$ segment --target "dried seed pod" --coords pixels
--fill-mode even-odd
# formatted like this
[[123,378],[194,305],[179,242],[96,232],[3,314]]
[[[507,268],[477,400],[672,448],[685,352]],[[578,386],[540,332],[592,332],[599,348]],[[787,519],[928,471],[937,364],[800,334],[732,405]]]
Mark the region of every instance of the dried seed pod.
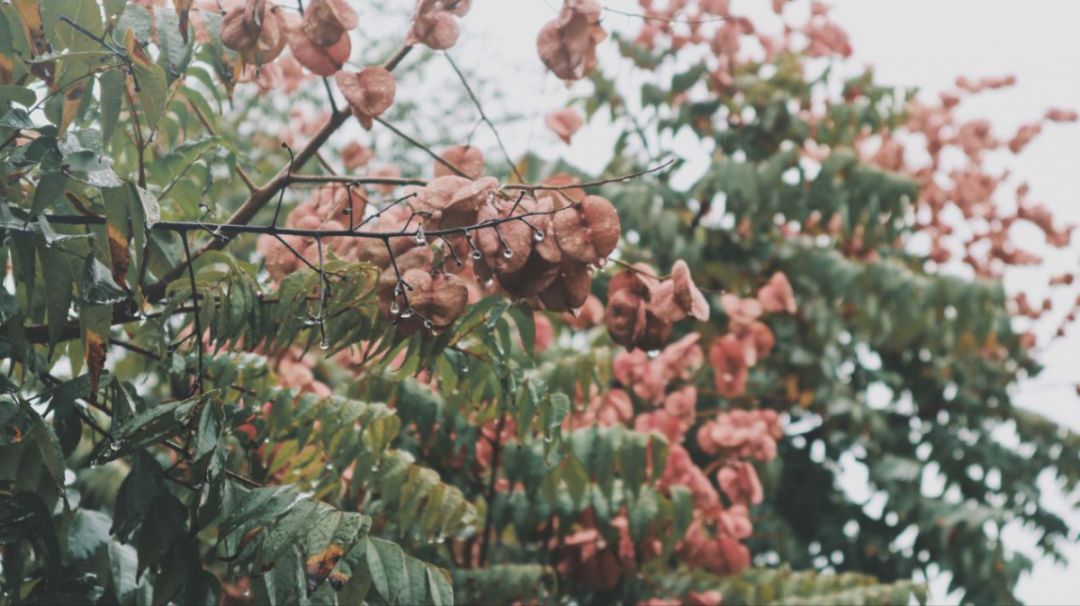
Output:
[[559,264],[546,262],[535,250],[530,256],[527,263],[517,272],[501,274],[498,275],[498,282],[506,292],[515,297],[524,298],[532,297],[540,294],[547,289],[560,277],[561,269]]
[[708,303],[704,296],[693,282],[687,264],[682,260],[677,260],[673,267],[670,280],[664,282],[654,289],[648,309],[658,317],[669,323],[677,322],[691,316],[703,321],[708,321],[710,311]]
[[[463,314],[468,300],[468,290],[463,280],[455,275],[442,273],[434,275],[427,270],[418,268],[409,270],[403,274],[402,278],[410,286],[405,291],[408,304],[416,314],[431,322],[434,329],[442,329],[450,325]],[[408,318],[415,322],[420,318]]]
[[535,212],[552,214],[537,215],[528,219],[531,225],[535,228],[533,232],[534,248],[536,253],[549,263],[560,264],[563,260],[563,254],[557,243],[554,233],[554,215],[563,212],[570,212],[570,209],[559,210],[570,203],[561,204],[552,196],[543,196],[538,199]]
[[581,263],[594,264],[610,255],[614,250],[621,234],[619,217],[609,201],[599,196],[587,196],[581,203],[572,208],[558,212],[553,217],[554,231],[560,250],[570,258]]
[[304,33],[314,44],[324,47],[329,47],[335,44],[349,31],[358,27],[358,16],[356,12],[349,4],[347,0],[313,0],[304,13],[302,24]]
[[[484,256],[485,263],[497,274],[512,273],[521,269],[527,262],[533,248],[533,233],[531,228],[520,220],[513,220],[503,222],[495,226],[478,229],[476,233],[476,245]],[[507,218],[515,205],[514,201],[498,199],[482,206],[478,214],[478,221],[482,223]],[[530,204],[524,199],[513,214],[520,215],[529,212]]]
[[599,3],[594,0],[566,0],[558,18],[549,22],[541,29],[537,42],[538,52],[543,63],[559,77],[565,80],[578,80],[584,78],[596,65],[596,45],[606,37],[606,33],[598,23],[603,9]]
[[570,145],[573,135],[584,125],[584,119],[576,109],[568,107],[547,114],[545,118],[545,124],[565,143]]
[[355,73],[338,72],[335,77],[335,81],[352,108],[354,114],[365,128],[370,129],[372,124],[372,119],[382,114],[393,104],[396,92],[396,83],[394,78],[388,70],[377,66],[372,66]]
[[222,19],[220,35],[223,45],[239,52],[244,62],[259,65],[267,64],[277,58],[284,49],[286,42],[286,31],[285,23],[276,6],[268,6],[266,0],[250,0],[245,4],[234,8],[226,12]]
[[316,43],[306,32],[300,17],[291,13],[286,16],[288,45],[296,60],[307,69],[320,76],[328,77],[333,75],[340,70],[351,54],[351,39],[345,32],[333,43],[325,46]]
[[585,302],[590,293],[591,279],[586,265],[572,262],[560,265],[558,276],[551,285],[538,295],[546,308],[551,311],[569,311],[582,306]]
[[415,42],[420,42],[434,50],[444,50],[452,47],[457,41],[460,35],[460,29],[454,14],[449,11],[436,7],[429,8],[425,10],[422,3],[414,17],[408,40]]
[[[478,147],[467,145],[457,145],[444,149],[440,156],[443,160],[455,166],[471,179],[478,179],[483,176],[485,167],[483,154]],[[438,177],[458,174],[441,162],[436,162],[434,168],[434,175]]]

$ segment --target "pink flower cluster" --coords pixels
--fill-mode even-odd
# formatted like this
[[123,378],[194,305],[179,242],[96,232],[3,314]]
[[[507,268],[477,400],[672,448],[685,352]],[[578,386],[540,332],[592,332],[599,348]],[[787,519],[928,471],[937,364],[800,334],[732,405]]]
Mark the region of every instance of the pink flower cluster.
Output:
[[[692,383],[706,361],[698,333],[691,333],[652,356],[639,349],[618,353],[611,368],[617,386],[601,394],[594,390],[587,399],[578,393],[584,407],[570,415],[565,424],[566,429],[622,424],[641,432],[655,432],[664,435],[669,444],[667,463],[656,487],[666,492],[679,485],[690,491],[695,513],[691,528],[675,551],[685,563],[721,574],[731,574],[750,565],[750,553],[742,542],[753,532],[748,508],[763,501],[763,489],[751,460],[768,461],[776,456],[776,441],[781,435],[780,418],[774,411],[734,411],[720,414],[701,426],[697,420],[698,389]],[[603,544],[603,538],[585,527],[574,535],[575,549],[562,564],[591,570],[604,586],[613,585],[619,575],[632,570],[651,553],[620,552]],[[787,281],[774,277],[751,305],[756,309],[739,309],[738,322],[753,323],[764,308],[774,313],[795,308]],[[699,450],[713,457],[713,462],[703,471],[684,445],[687,439],[696,439]],[[700,595],[701,603],[718,603],[720,596]]]
[[797,309],[792,288],[784,273],[777,272],[758,292],[757,298],[743,299],[731,294],[721,296],[721,304],[729,320],[729,331],[713,341],[709,353],[710,364],[713,368],[716,389],[724,398],[736,398],[746,391],[750,369],[769,353],[775,344],[773,333],[759,318],[765,313],[795,313]]

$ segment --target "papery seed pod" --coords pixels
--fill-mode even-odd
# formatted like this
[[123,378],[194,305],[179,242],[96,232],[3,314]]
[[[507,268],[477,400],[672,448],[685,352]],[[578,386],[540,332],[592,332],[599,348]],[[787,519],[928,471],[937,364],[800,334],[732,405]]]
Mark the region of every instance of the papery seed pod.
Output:
[[646,312],[646,301],[632,290],[628,289],[609,290],[607,306],[604,315],[609,334],[615,342],[629,348],[633,348],[645,331],[647,319]]
[[573,135],[581,128],[584,123],[584,119],[576,109],[568,107],[550,113],[545,116],[545,124],[565,143],[569,145],[571,143]]
[[606,37],[606,33],[598,23],[603,8],[594,0],[566,0],[559,17],[549,22],[541,29],[537,42],[538,52],[543,63],[559,77],[565,80],[577,80],[583,78],[591,72],[596,64],[596,45]]
[[684,260],[677,260],[673,267],[670,279],[662,283],[653,291],[648,309],[658,317],[669,323],[679,322],[689,316],[705,321],[709,319],[710,311],[708,303],[704,296],[693,282],[689,268]]
[[580,205],[557,213],[553,216],[553,230],[560,249],[570,258],[581,263],[594,264],[608,257],[614,250],[622,233],[618,215],[609,201],[599,196],[587,196]]
[[460,28],[454,15],[446,10],[435,10],[424,14],[419,14],[414,17],[413,24],[410,34],[411,39],[420,42],[434,50],[443,50],[453,47],[460,35]]
[[355,29],[358,25],[358,16],[356,12],[349,4],[347,0],[313,0],[304,13],[302,23],[303,31],[312,42],[318,46],[327,47],[333,46],[349,31]]
[[553,282],[550,287],[541,292],[539,296],[546,309],[553,311],[567,311],[578,308],[584,304],[590,292],[591,278],[586,265],[570,262],[561,265],[558,276]]
[[239,52],[245,62],[261,65],[268,64],[280,55],[286,45],[286,31],[285,22],[276,6],[268,5],[266,0],[249,0],[244,5],[236,7],[226,12],[222,19],[220,34],[222,43],[227,47]]
[[342,161],[346,169],[353,170],[366,166],[374,156],[372,150],[368,147],[356,141],[348,143],[341,151]]
[[554,216],[562,212],[572,212],[572,209],[564,208],[570,203],[564,201],[561,205],[554,196],[543,196],[536,201],[535,212],[552,214],[542,214],[531,217],[528,220],[533,229],[534,251],[548,263],[559,264],[563,262],[563,254],[557,243],[554,233]]
[[335,81],[352,108],[354,114],[365,128],[370,129],[372,125],[372,119],[382,114],[392,105],[396,94],[396,83],[394,78],[388,70],[378,66],[372,66],[355,73],[339,72],[335,75]]
[[463,314],[468,300],[468,290],[463,280],[455,275],[442,273],[433,276],[429,271],[422,269],[411,269],[404,273],[402,278],[411,288],[405,290],[408,304],[418,317],[414,321],[430,321],[432,330],[440,330],[450,325]]
[[[497,274],[512,273],[521,269],[527,262],[533,248],[532,228],[518,220],[503,221],[495,226],[481,228],[477,230],[475,240],[478,248],[484,256],[485,264]],[[503,199],[498,199],[493,202],[482,206],[477,217],[480,223],[508,218],[516,202]],[[531,206],[526,200],[521,202],[514,214],[519,215],[526,213]]]
[[427,213],[424,223],[431,229],[446,229],[471,225],[477,223],[477,213],[489,194],[498,187],[498,180],[488,177],[474,181],[455,175],[446,175],[434,179],[422,188],[409,188],[406,193],[416,193],[412,206],[419,212]]
[[538,295],[548,288],[560,277],[561,269],[559,264],[547,262],[534,251],[530,256],[526,264],[517,272],[498,274],[499,285],[512,296],[520,298],[526,298]]
[[287,30],[286,38],[290,49],[295,59],[303,66],[317,75],[325,77],[332,76],[341,69],[351,54],[351,39],[347,33],[343,33],[336,41],[326,46],[321,45],[312,40],[306,32],[300,17],[291,13],[286,16]]
[[784,312],[792,314],[798,311],[792,287],[785,274],[776,271],[765,286],[758,290],[757,297],[765,313],[777,313]]
[[[483,176],[485,167],[483,154],[479,148],[469,145],[456,145],[447,148],[440,153],[440,158],[455,166],[471,179],[478,179]],[[436,177],[458,174],[441,162],[435,162],[434,173]]]

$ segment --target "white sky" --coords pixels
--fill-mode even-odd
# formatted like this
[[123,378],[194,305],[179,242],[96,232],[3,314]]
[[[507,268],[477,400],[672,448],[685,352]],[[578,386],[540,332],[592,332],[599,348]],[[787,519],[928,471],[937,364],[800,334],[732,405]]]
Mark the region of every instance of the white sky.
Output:
[[[1080,37],[1074,32],[1080,20],[1080,1],[1032,0],[1023,3],[995,0],[832,0],[835,19],[849,31],[857,60],[874,65],[880,82],[898,85],[917,85],[931,93],[950,88],[959,74],[977,77],[1015,73],[1020,79],[1017,87],[965,102],[965,116],[990,118],[1006,139],[1020,123],[1037,119],[1049,105],[1080,109]],[[610,155],[612,133],[600,123],[579,134],[571,148],[561,147],[542,125],[541,113],[560,107],[579,88],[568,91],[550,75],[541,75],[535,49],[535,37],[540,25],[554,15],[561,0],[476,0],[463,25],[466,34],[454,54],[462,65],[490,78],[505,73],[515,82],[510,111],[532,118],[500,129],[514,155],[529,149],[551,156],[557,154],[582,167],[599,170]],[[1031,181],[1032,199],[1046,202],[1061,220],[1080,224],[1076,177],[1080,172],[1080,125],[1051,126],[1019,157],[1007,160],[1015,176]],[[1080,409],[1073,385],[1080,381],[1080,327],[1075,327],[1065,340],[1059,340],[1043,354],[1047,369],[1040,378],[1025,383],[1016,391],[1016,401],[1080,431]],[[1033,573],[1021,581],[1018,593],[1024,601],[1037,604],[1064,604],[1080,602],[1080,544],[1068,549],[1073,564],[1065,568],[1048,561],[1037,562]],[[1048,269],[1009,274],[1007,283],[1012,291],[1026,290],[1033,301],[1042,301]],[[1080,233],[1075,235],[1073,247],[1066,251],[1046,251],[1043,247],[1022,242],[1047,257],[1052,273],[1078,270]],[[732,0],[733,10],[759,14],[768,3],[764,0]],[[945,581],[939,580],[930,587],[934,602],[955,601],[955,596],[945,596]],[[1067,510],[1064,498],[1047,482],[1048,501],[1060,512]],[[1020,529],[1006,535],[1019,548],[1032,545],[1034,539]],[[605,6],[633,12],[640,11],[635,0],[606,0]],[[1076,294],[1076,289],[1057,298],[1059,313]],[[1074,527],[1080,527],[1080,515],[1075,510],[1068,517]],[[608,13],[609,22],[631,19]]]

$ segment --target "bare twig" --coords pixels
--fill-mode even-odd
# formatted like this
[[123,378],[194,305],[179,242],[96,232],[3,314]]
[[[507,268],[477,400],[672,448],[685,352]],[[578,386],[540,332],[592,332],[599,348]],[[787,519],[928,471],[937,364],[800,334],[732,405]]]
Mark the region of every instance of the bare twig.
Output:
[[[206,130],[213,136],[217,136],[217,132],[213,127],[208,118],[195,103],[189,99],[188,104],[192,109]],[[236,169],[238,175],[250,192],[254,192],[257,188],[253,180],[242,167],[237,164]]]
[[[250,196],[229,218],[229,224],[245,224],[253,219],[256,214],[271,201],[280,190],[288,185],[290,172],[289,166],[281,169],[271,181],[254,191]],[[298,168],[303,166],[347,120],[352,114],[347,111],[334,112],[327,122],[296,155],[294,166]],[[163,295],[168,284],[182,275],[185,269],[184,263],[174,267],[164,274],[158,282],[149,286],[144,290],[149,300],[158,300]],[[405,58],[412,49],[412,45],[406,43],[384,65],[385,70],[393,70]],[[214,238],[193,254],[193,259],[210,250],[219,250],[227,244],[228,239]]]
[[192,295],[195,340],[197,345],[197,353],[198,357],[197,362],[196,393],[200,395],[204,393],[203,373],[204,365],[203,359],[204,355],[203,346],[199,304],[197,295],[198,291],[195,276],[191,255],[187,231],[180,234],[183,246]]
[[477,110],[481,121],[487,125],[493,134],[500,149],[507,163],[520,184],[527,182],[521,174],[494,124],[489,118],[483,108],[483,107],[464,74],[453,60],[448,52],[444,52],[445,57],[464,87],[467,93]]
[[290,184],[310,184],[343,183],[351,185],[386,185],[401,186],[416,185],[421,186],[426,185],[427,181],[423,179],[407,178],[373,177],[359,177],[344,175],[298,175],[294,174],[289,179]]
[[446,167],[459,176],[470,178],[465,172],[453,163],[443,158],[432,150],[429,146],[425,145],[388,122],[379,117],[375,117],[374,120],[388,129],[411,145],[423,151],[436,161]]
[[657,166],[625,175],[587,182],[563,185],[551,185],[509,184],[502,187],[506,190],[545,191],[560,191],[596,187],[612,183],[629,181],[646,175],[663,171],[673,165],[677,160],[673,158]]

